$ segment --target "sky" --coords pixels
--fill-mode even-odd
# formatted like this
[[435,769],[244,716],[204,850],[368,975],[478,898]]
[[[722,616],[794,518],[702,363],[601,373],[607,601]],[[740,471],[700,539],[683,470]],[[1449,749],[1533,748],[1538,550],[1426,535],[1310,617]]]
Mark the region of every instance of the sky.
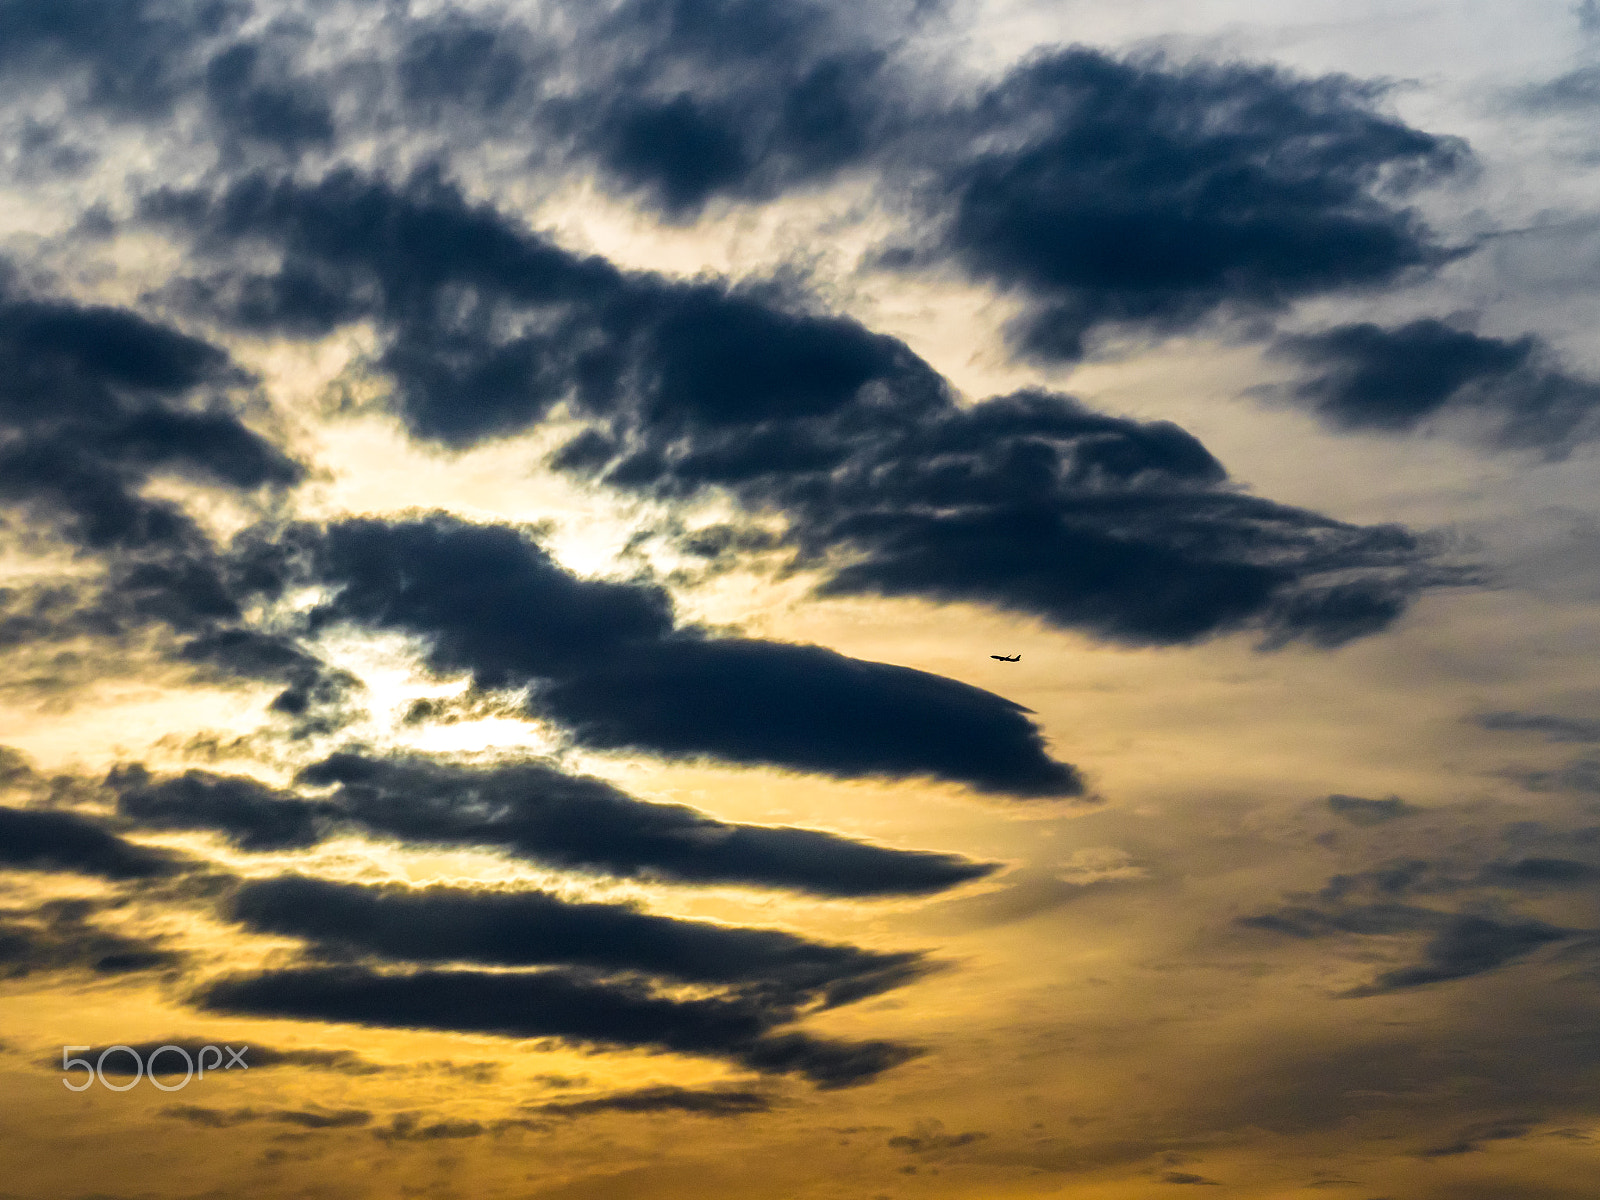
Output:
[[1289,1200],[1591,1200],[1600,1155],[1600,397],[1600,4],[1125,0],[616,0],[542,3],[303,0],[0,0],[0,1198],[461,1197],[794,1200]]

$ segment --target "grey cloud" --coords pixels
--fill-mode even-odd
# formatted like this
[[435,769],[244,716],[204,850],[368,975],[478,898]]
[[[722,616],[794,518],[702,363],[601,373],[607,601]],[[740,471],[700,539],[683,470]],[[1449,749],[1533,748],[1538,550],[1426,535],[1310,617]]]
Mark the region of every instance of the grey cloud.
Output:
[[426,1142],[475,1138],[491,1131],[491,1127],[472,1120],[441,1121],[426,1123],[416,1113],[401,1113],[394,1116],[388,1126],[373,1130],[373,1136],[384,1141],[411,1141]]
[[984,1131],[968,1131],[958,1134],[945,1133],[942,1121],[933,1120],[918,1123],[912,1133],[892,1136],[886,1141],[889,1147],[909,1153],[927,1155],[959,1148],[985,1140],[990,1136]]
[[1592,755],[1581,755],[1554,769],[1524,769],[1509,770],[1503,773],[1533,792],[1567,792],[1585,796],[1600,796],[1600,757]]
[[1532,110],[1576,111],[1582,113],[1600,106],[1600,66],[1591,65],[1578,68],[1540,83],[1516,88],[1512,95],[1521,105]]
[[1577,718],[1545,713],[1535,713],[1504,710],[1477,714],[1470,719],[1484,729],[1492,731],[1530,732],[1543,734],[1547,741],[1558,743],[1577,743],[1600,742],[1600,720]]
[[1416,810],[1396,796],[1376,800],[1334,793],[1326,798],[1326,804],[1333,813],[1358,826],[1370,826],[1409,815]]
[[1567,858],[1547,857],[1528,857],[1515,860],[1493,863],[1484,869],[1483,877],[1486,882],[1521,888],[1576,886],[1600,881],[1600,867],[1590,863]]
[[1475,1124],[1462,1130],[1455,1141],[1422,1151],[1421,1156],[1427,1158],[1451,1157],[1480,1150],[1485,1142],[1522,1139],[1530,1135],[1541,1122],[1539,1117],[1519,1117]]
[[[1382,972],[1369,983],[1345,992],[1346,997],[1370,996],[1479,976],[1522,959],[1547,945],[1571,940],[1587,932],[1505,913],[1504,898],[1495,899],[1489,888],[1534,894],[1551,888],[1591,886],[1600,876],[1600,868],[1576,860],[1532,857],[1488,863],[1474,871],[1451,868],[1425,860],[1397,860],[1366,871],[1334,875],[1318,893],[1294,895],[1295,903],[1235,919],[1241,927],[1308,940],[1345,936],[1392,937],[1427,934],[1418,963]],[[1437,896],[1456,897],[1455,912],[1412,901]]]
[[1577,931],[1559,928],[1539,921],[1502,922],[1480,916],[1462,915],[1449,920],[1438,935],[1425,945],[1423,963],[1382,973],[1370,984],[1350,991],[1350,996],[1367,996],[1466,978],[1487,972],[1527,955],[1545,945],[1572,937]]
[[372,1114],[364,1109],[327,1110],[258,1109],[250,1107],[220,1109],[194,1105],[174,1105],[161,1109],[161,1115],[204,1128],[222,1129],[253,1122],[265,1122],[291,1125],[310,1130],[337,1129],[366,1126],[371,1120]]
[[178,966],[183,956],[164,947],[158,939],[132,937],[107,930],[89,922],[95,907],[87,901],[57,900],[43,903],[29,913],[0,909],[0,979],[9,980],[60,972],[82,972],[107,977]]
[[680,1113],[719,1118],[731,1118],[770,1111],[774,1105],[773,1097],[766,1092],[730,1087],[695,1089],[669,1085],[657,1085],[581,1099],[550,1102],[536,1106],[535,1111],[549,1116],[576,1117],[610,1112],[634,1114]]

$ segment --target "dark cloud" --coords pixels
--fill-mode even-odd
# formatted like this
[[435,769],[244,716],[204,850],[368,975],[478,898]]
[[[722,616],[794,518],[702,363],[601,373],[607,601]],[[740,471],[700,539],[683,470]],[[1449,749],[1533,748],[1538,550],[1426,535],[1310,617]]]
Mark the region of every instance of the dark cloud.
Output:
[[627,654],[634,647],[658,642],[674,633],[673,601],[664,589],[649,584],[580,579],[561,566],[525,531],[512,526],[470,524],[443,513],[395,522],[372,519],[345,520],[328,526],[319,553],[318,574],[338,592],[316,614],[323,624],[340,620],[417,634],[431,639],[429,662],[440,671],[471,671],[481,687],[499,687],[584,673],[590,663]]
[[300,480],[302,468],[239,420],[223,395],[240,378],[217,347],[122,309],[20,296],[0,274],[0,434],[0,501],[22,504],[55,518],[75,541],[103,551],[192,546],[204,542],[192,520],[174,503],[142,496],[139,488],[156,472],[246,490],[286,486]]
[[816,315],[786,292],[669,281],[569,253],[487,207],[473,205],[435,172],[395,185],[343,171],[310,185],[252,175],[215,194],[162,192],[146,200],[146,217],[194,230],[215,258],[252,244],[276,251],[280,266],[265,274],[224,266],[190,283],[190,302],[249,327],[309,331],[374,316],[391,335],[378,363],[396,379],[400,411],[416,434],[457,446],[530,427],[562,399],[598,423],[555,456],[557,467],[667,498],[722,491],[752,511],[784,513],[800,564],[827,570],[824,590],[988,603],[1123,641],[1177,643],[1242,628],[1265,630],[1269,644],[1299,639],[1330,646],[1387,626],[1422,587],[1460,577],[1437,567],[1429,544],[1397,527],[1358,527],[1243,494],[1199,442],[1173,425],[1103,417],[1064,397],[1031,391],[963,407],[938,375],[900,343],[843,318]]
[[1186,1172],[1171,1171],[1163,1174],[1160,1179],[1163,1183],[1214,1186],[1221,1186],[1219,1182],[1194,1173]]
[[[212,344],[125,310],[27,296],[0,271],[0,501],[94,554],[99,570],[0,589],[0,646],[30,648],[87,640],[104,649],[151,653],[227,674],[274,678],[305,691],[332,677],[311,655],[279,645],[275,663],[260,651],[270,639],[232,629],[242,618],[240,594],[206,533],[180,503],[147,494],[146,485],[159,475],[232,489],[252,503],[299,482],[304,469],[237,416],[235,390],[251,382]],[[258,646],[252,662],[241,644],[253,636]],[[56,672],[48,664],[40,685],[52,684]]]
[[1438,927],[1446,918],[1434,909],[1391,902],[1372,902],[1333,908],[1327,908],[1310,905],[1287,905],[1270,912],[1237,918],[1237,925],[1306,939],[1326,937],[1339,934],[1382,935],[1405,934]]
[[[1246,627],[1264,631],[1272,645],[1297,638],[1330,646],[1385,627],[1414,596],[1428,552],[1417,538],[1396,527],[1356,527],[1245,495],[1227,483],[1224,470],[1193,437],[1165,422],[1145,424],[1092,414],[1067,397],[1029,391],[963,408],[952,406],[908,423],[874,422],[859,432],[835,428],[810,431],[828,458],[798,467],[752,462],[737,488],[751,504],[787,509],[805,563],[840,562],[819,588],[825,594],[862,593],[984,603],[1129,643],[1182,643]],[[698,470],[692,459],[671,469],[679,476]]]
[[247,328],[314,334],[363,317],[379,317],[394,334],[378,363],[395,378],[401,411],[416,434],[461,446],[526,429],[564,398],[600,414],[629,401],[663,421],[720,426],[760,416],[804,415],[840,406],[866,383],[910,372],[930,382],[933,373],[896,340],[870,333],[851,320],[795,313],[755,292],[622,271],[604,260],[568,252],[488,206],[472,204],[436,170],[419,172],[399,187],[344,169],[310,185],[259,174],[241,178],[219,193],[157,191],[144,201],[145,218],[195,232],[202,248],[224,257],[244,244],[276,248],[280,265],[265,275],[221,267],[175,295]]
[[987,1139],[988,1134],[981,1131],[969,1131],[958,1134],[947,1134],[941,1121],[934,1120],[918,1123],[912,1134],[891,1136],[886,1143],[892,1148],[921,1155],[926,1155],[958,1148]]
[[388,1127],[374,1130],[373,1135],[382,1141],[419,1141],[424,1142],[473,1138],[481,1136],[490,1131],[492,1127],[471,1120],[442,1121],[425,1124],[417,1113],[402,1113],[394,1115]]
[[[1088,333],[1106,324],[1173,330],[1223,308],[1276,308],[1305,295],[1382,283],[1449,257],[1402,199],[1409,187],[1453,172],[1467,156],[1460,142],[1418,131],[1380,111],[1382,88],[1340,76],[1302,78],[1274,68],[1116,57],[1084,46],[1044,52],[968,97],[963,86],[899,55],[931,7],[914,3],[870,15],[832,5],[751,0],[649,0],[547,13],[390,13],[369,51],[315,77],[294,71],[310,33],[288,21],[234,39],[233,5],[188,12],[146,0],[124,0],[76,24],[17,16],[16,61],[88,67],[103,98],[132,93],[128,74],[141,62],[140,113],[164,111],[179,94],[199,96],[222,144],[302,152],[335,144],[334,110],[369,111],[368,133],[398,125],[468,144],[539,145],[538,163],[598,172],[601,184],[673,219],[691,218],[715,198],[760,202],[855,171],[877,175],[889,193],[922,197],[916,225],[936,230],[911,260],[945,259],[1030,300],[1018,337],[1031,353],[1078,358]],[[540,388],[517,399],[508,381],[599,330],[590,322],[514,334],[487,358],[463,327],[423,344],[404,338],[393,352],[438,418],[452,384],[506,408],[539,408]],[[233,297],[259,316],[286,306],[315,322],[364,306],[327,271],[301,257],[273,281],[262,276]],[[610,370],[593,346],[576,350],[587,366]],[[454,437],[504,430],[468,427],[436,431]]]
[[1438,934],[1425,945],[1423,963],[1382,973],[1371,984],[1353,990],[1349,995],[1366,996],[1465,978],[1487,972],[1529,954],[1545,945],[1572,937],[1576,931],[1558,928],[1539,921],[1503,922],[1480,916],[1461,915],[1449,920]]
[[1485,868],[1482,878],[1487,882],[1515,888],[1530,888],[1576,886],[1600,881],[1600,868],[1590,863],[1567,858],[1545,857],[1528,857],[1520,859],[1494,863]]
[[1396,796],[1376,800],[1334,793],[1326,798],[1326,804],[1332,812],[1355,825],[1368,826],[1399,818],[1414,813],[1415,809]]
[[193,865],[188,859],[171,851],[139,845],[114,834],[89,817],[63,811],[34,810],[0,807],[0,868],[45,871],[74,872],[115,880],[145,880],[173,876]]
[[493,718],[518,718],[526,712],[526,698],[516,693],[488,693],[471,686],[457,697],[426,697],[413,701],[407,708],[402,719],[405,725],[416,726],[435,724],[447,725]]
[[770,1095],[764,1092],[729,1087],[694,1089],[670,1085],[657,1085],[583,1099],[551,1102],[537,1106],[537,1111],[551,1116],[574,1117],[610,1112],[635,1114],[680,1113],[712,1117],[735,1117],[770,1111],[775,1103]]
[[21,133],[15,143],[14,178],[30,182],[40,174],[51,174],[70,177],[82,176],[94,163],[97,155],[71,136],[65,123],[38,120],[30,116],[24,119]]
[[249,597],[229,564],[199,531],[191,528],[177,542],[132,552],[112,551],[89,571],[69,572],[0,588],[0,647],[6,650],[14,667],[6,688],[71,699],[71,692],[121,671],[137,674],[154,668],[208,686],[236,686],[241,682],[276,684],[282,689],[267,711],[293,739],[334,731],[358,714],[362,684],[347,672],[328,666],[291,636],[251,629],[244,625]]
[[47,901],[28,913],[0,909],[0,979],[17,979],[45,973],[88,972],[102,977],[176,966],[182,956],[163,948],[158,940],[128,936],[98,927],[88,920],[96,908],[91,902],[79,900]]
[[[1222,308],[1273,309],[1305,295],[1386,282],[1449,257],[1402,199],[1408,188],[1450,174],[1467,158],[1462,142],[1417,131],[1380,111],[1383,88],[1340,76],[1303,78],[1269,67],[1117,57],[1085,46],[1047,50],[968,97],[965,86],[904,62],[898,53],[930,8],[914,5],[883,20],[829,5],[752,0],[635,0],[597,14],[566,12],[565,38],[533,22],[462,16],[412,23],[401,34],[401,90],[417,113],[508,135],[508,115],[526,116],[522,131],[597,169],[603,186],[642,201],[670,219],[693,217],[712,199],[761,200],[853,170],[872,171],[890,194],[920,197],[917,224],[936,230],[924,245],[889,260],[946,259],[1029,300],[1029,314],[1016,331],[1025,349],[1047,357],[1079,357],[1087,334],[1105,324],[1173,330]],[[562,57],[587,65],[580,80],[550,88],[539,87]]]
[[1130,643],[1175,643],[1254,626],[1273,643],[1299,638],[1329,646],[1380,629],[1394,619],[1424,582],[1428,552],[1422,541],[1396,527],[1363,529],[1245,495],[1226,484],[1223,470],[1193,438],[1167,423],[1140,424],[1089,413],[1065,396],[1025,393],[906,420],[881,420],[868,410],[770,439],[785,452],[723,438],[723,452],[675,457],[646,450],[618,458],[601,477],[626,483],[641,471],[640,456],[655,458],[660,489],[727,486],[754,508],[783,508],[805,565],[838,564],[819,587],[824,594],[863,593],[985,603]]
[[628,876],[642,875],[689,883],[731,883],[800,889],[826,895],[859,897],[934,892],[990,874],[995,866],[952,854],[892,849],[810,829],[724,823],[685,806],[642,802],[598,778],[568,774],[539,759],[477,763],[408,755],[386,757],[344,752],[305,769],[299,778],[309,787],[337,787],[328,800],[281,791],[270,795],[254,780],[195,772],[153,781],[141,770],[124,768],[109,780],[122,795],[118,810],[137,820],[145,813],[160,828],[218,829],[240,845],[288,846],[326,830],[354,828],[419,844],[495,847],[534,861]]
[[1360,872],[1335,874],[1317,895],[1323,901],[1384,900],[1400,897],[1446,893],[1459,890],[1464,882],[1443,865],[1421,859],[1395,859]]
[[168,0],[68,0],[41,6],[25,0],[6,0],[0,7],[0,78],[27,85],[77,83],[83,99],[105,112],[147,118],[163,115],[190,85],[196,43],[223,32],[249,12],[249,6],[236,0],[202,0],[198,3],[179,3]]
[[1237,918],[1238,925],[1304,938],[1321,938],[1339,934],[1390,935],[1439,930],[1450,920],[1449,913],[1410,902],[1415,899],[1460,892],[1469,882],[1425,859],[1393,860],[1364,871],[1336,874],[1316,893],[1292,893],[1293,902],[1268,912]]
[[175,1105],[161,1109],[161,1115],[204,1128],[229,1128],[242,1124],[256,1122],[287,1124],[310,1130],[348,1128],[365,1126],[372,1120],[372,1114],[365,1110],[354,1109],[334,1110],[299,1110],[242,1108],[222,1109],[191,1105]]
[[[642,749],[675,757],[710,755],[737,763],[775,765],[844,777],[903,777],[925,775],[1015,797],[1073,797],[1086,790],[1075,768],[1050,759],[1038,728],[1022,714],[1030,710],[975,687],[913,669],[849,658],[824,648],[730,638],[711,640],[685,638],[662,642],[549,686],[537,696],[537,706],[567,725],[581,743],[598,748]],[[670,696],[690,699],[681,706],[661,702]]]
[[199,100],[215,147],[227,161],[268,148],[291,152],[331,147],[335,131],[332,108],[337,86],[334,80],[304,77],[294,70],[295,59],[304,55],[313,33],[308,25],[282,18],[259,26],[251,39],[231,38],[254,13],[250,0],[66,0],[43,11],[23,0],[8,0],[0,9],[0,87],[64,86],[72,100],[116,121],[167,122],[185,101]]
[[1485,1142],[1520,1139],[1529,1136],[1540,1123],[1540,1118],[1518,1117],[1474,1124],[1461,1131],[1455,1141],[1422,1151],[1420,1156],[1428,1158],[1450,1157],[1473,1152],[1482,1149]]
[[260,41],[242,41],[226,47],[212,57],[205,67],[203,92],[215,118],[228,138],[273,146],[290,151],[332,146],[335,130],[328,97],[312,82],[294,79],[291,51],[305,52],[302,45],[283,47]]
[[727,436],[697,448],[645,431],[657,444],[618,454],[599,477],[625,486],[648,479],[655,490],[673,493],[720,486],[743,498],[749,508],[786,511],[802,565],[833,567],[819,588],[825,594],[863,593],[985,603],[1130,643],[1174,643],[1254,626],[1273,643],[1299,638],[1329,646],[1384,627],[1404,608],[1428,575],[1426,545],[1398,527],[1361,528],[1244,495],[1226,482],[1225,472],[1194,438],[1166,422],[1144,424],[1092,414],[1066,397],[1028,391],[963,408],[950,403],[922,411],[887,413],[870,403],[785,430],[754,428],[754,441]]
[[[514,100],[527,100],[526,87],[534,73],[549,67],[556,56],[553,47],[535,41],[529,28],[512,23],[496,24],[456,10],[411,23],[400,37],[395,56],[395,73],[399,91],[410,112],[437,121],[468,114],[490,119],[508,110]],[[527,103],[514,106],[517,114],[527,111]]]
[[1577,743],[1600,742],[1600,721],[1567,717],[1554,714],[1507,711],[1495,711],[1475,715],[1470,719],[1484,729],[1492,731],[1532,732],[1543,734],[1547,741],[1558,743]]
[[327,838],[336,809],[328,803],[291,797],[245,776],[223,776],[197,770],[157,781],[143,768],[135,765],[115,768],[106,781],[116,794],[119,814],[148,829],[218,829],[242,849],[259,851],[304,848]]
[[[806,0],[780,5],[761,0],[633,0],[605,7],[567,6],[556,23],[484,10],[412,19],[396,25],[399,90],[413,119],[432,120],[498,137],[533,136],[545,153],[586,171],[597,167],[603,187],[639,200],[674,220],[692,217],[711,199],[764,200],[863,163],[901,118],[889,56],[896,38],[875,35],[871,26],[891,24]],[[915,26],[920,6],[882,6],[895,25]],[[548,82],[562,62],[582,61],[584,71],[551,87]]]
[[467,962],[509,966],[562,964],[609,972],[641,973],[694,983],[732,985],[795,1004],[816,1000],[826,1005],[845,1003],[903,985],[928,969],[920,954],[871,952],[854,946],[816,942],[778,930],[745,928],[653,915],[625,905],[566,901],[542,892],[501,892],[438,886],[421,889],[337,883],[295,875],[244,882],[227,903],[227,916],[258,932],[303,937],[336,951],[421,963]]
[[1531,791],[1540,792],[1568,792],[1586,796],[1600,796],[1600,757],[1582,754],[1557,768],[1545,770],[1514,770],[1504,773]]
[[[1541,947],[1581,936],[1585,930],[1564,928],[1508,912],[1507,897],[1489,889],[1536,895],[1551,888],[1592,886],[1600,876],[1600,868],[1569,858],[1527,857],[1460,869],[1422,859],[1397,859],[1363,871],[1334,875],[1319,892],[1292,894],[1290,903],[1268,912],[1236,918],[1237,925],[1307,940],[1343,936],[1407,938],[1426,933],[1419,962],[1379,974],[1371,983],[1345,992],[1345,996],[1368,996],[1473,977],[1526,957]],[[1450,897],[1457,906],[1455,912],[1426,903],[1434,897]]]
[[670,597],[657,585],[582,580],[558,566],[538,544],[512,527],[474,525],[439,513],[411,521],[348,520],[328,526],[320,556],[319,573],[338,593],[315,613],[316,620],[402,630],[430,639],[429,664],[443,672],[471,671],[479,687],[534,684],[531,708],[564,724],[580,743],[595,747],[640,749],[675,757],[712,756],[739,763],[767,764],[846,777],[929,775],[987,791],[1025,797],[1079,795],[1084,787],[1074,768],[1050,759],[1041,735],[1020,706],[978,688],[920,671],[845,657],[824,648],[739,638],[711,638],[674,624]]
[[1029,298],[1031,308],[1016,330],[1021,346],[1042,358],[1078,358],[1089,333],[1106,323],[1170,330],[1188,326],[1221,308],[1278,308],[1296,298],[1343,288],[1389,283],[1411,268],[1439,263],[1446,257],[1415,214],[1395,202],[1403,187],[1452,172],[1465,157],[1461,143],[1420,132],[1378,112],[1379,89],[1343,76],[1300,78],[1274,68],[1114,58],[1095,49],[1051,50],[1012,70],[955,121],[971,149],[953,154],[927,195],[934,214],[950,214],[937,246],[972,272]]
[[794,887],[828,894],[862,896],[939,890],[989,873],[993,866],[956,855],[889,849],[814,830],[724,823],[684,806],[642,802],[595,778],[566,775],[540,762],[517,761],[480,767],[416,757],[379,758],[341,753],[303,772],[308,784],[340,784],[337,800],[342,809],[367,827],[408,840],[503,846],[536,860],[627,874],[644,872],[689,882],[734,882]]
[[1567,375],[1553,364],[1553,352],[1530,334],[1513,341],[1477,335],[1430,318],[1389,329],[1367,322],[1336,327],[1314,334],[1288,336],[1277,341],[1275,351],[1303,363],[1313,374],[1293,388],[1294,399],[1310,406],[1326,423],[1341,429],[1415,430],[1440,412],[1477,412],[1494,424],[1490,439],[1499,448],[1535,448],[1559,458],[1575,443],[1595,436],[1600,405],[1600,383]]
[[336,732],[361,713],[358,697],[365,689],[360,680],[347,671],[332,667],[296,644],[294,638],[237,627],[216,627],[183,643],[178,653],[181,660],[213,669],[223,677],[237,677],[287,684],[269,705],[269,712],[287,719],[294,738]]
[[100,577],[68,577],[0,589],[0,643],[11,651],[34,649],[82,640],[98,640],[103,647],[127,648],[163,626],[167,633],[192,634],[241,615],[215,569],[201,557],[188,559],[182,551],[149,559],[114,559]]
[[518,1038],[554,1037],[571,1042],[721,1057],[765,1074],[801,1074],[823,1088],[861,1084],[917,1053],[913,1048],[885,1042],[838,1042],[799,1033],[772,1033],[773,1028],[795,1018],[793,1008],[744,998],[672,999],[635,984],[597,981],[581,973],[553,969],[530,974],[457,971],[419,971],[401,975],[379,974],[355,966],[261,972],[216,981],[194,997],[203,1009],[257,1016],[351,1023],[380,1027],[437,1029]]
[[922,1054],[922,1048],[888,1040],[848,1041],[821,1038],[798,1032],[774,1033],[740,1048],[737,1061],[749,1069],[768,1074],[798,1074],[825,1090],[857,1086]]
[[596,159],[615,189],[636,193],[670,217],[690,216],[713,196],[761,200],[859,163],[879,143],[898,116],[890,95],[885,50],[862,40],[862,30],[842,30],[836,12],[818,4],[775,5],[754,0],[639,0],[623,6],[594,33],[595,48],[625,57],[618,73],[577,102],[552,105],[546,120],[573,140],[574,148]]

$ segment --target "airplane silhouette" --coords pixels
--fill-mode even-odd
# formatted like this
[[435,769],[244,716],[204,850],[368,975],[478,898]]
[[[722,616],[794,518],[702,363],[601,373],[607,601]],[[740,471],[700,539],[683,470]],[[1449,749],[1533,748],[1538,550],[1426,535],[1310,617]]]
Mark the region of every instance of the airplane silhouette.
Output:
[[1020,653],[1010,656],[990,655],[991,658],[1003,662],[1015,662],[1020,660]]

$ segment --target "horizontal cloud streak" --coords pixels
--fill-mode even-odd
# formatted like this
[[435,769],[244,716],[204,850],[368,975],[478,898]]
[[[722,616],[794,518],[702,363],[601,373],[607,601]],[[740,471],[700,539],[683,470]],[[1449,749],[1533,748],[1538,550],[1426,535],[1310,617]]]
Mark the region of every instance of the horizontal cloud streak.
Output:
[[597,982],[578,974],[549,969],[535,974],[426,971],[390,976],[353,967],[273,971],[222,979],[204,988],[194,999],[205,1010],[260,1016],[350,1023],[381,1027],[433,1029],[521,1038],[554,1037],[573,1042],[721,1057],[766,1074],[800,1074],[824,1088],[861,1084],[917,1053],[911,1048],[886,1042],[842,1042],[771,1030],[795,1016],[792,1010],[741,999],[670,999],[637,986]]
[[692,1089],[669,1085],[660,1085],[583,1099],[549,1102],[538,1106],[538,1111],[551,1116],[576,1117],[611,1112],[635,1114],[682,1113],[712,1117],[734,1117],[769,1111],[774,1107],[772,1097],[763,1092],[732,1088]]
[[498,848],[533,861],[630,876],[641,874],[688,883],[729,883],[792,888],[828,895],[859,897],[934,892],[989,874],[994,867],[959,855],[891,849],[820,831],[721,822],[687,807],[641,801],[597,778],[571,775],[537,759],[478,764],[415,756],[384,757],[343,752],[306,769],[301,777],[309,786],[338,788],[328,800],[265,788],[256,781],[195,771],[159,780],[138,769],[124,769],[111,777],[122,814],[157,828],[216,829],[244,847],[266,849],[309,845],[341,829],[359,829],[413,843]]
[[90,818],[66,811],[30,810],[0,807],[0,867],[44,871],[66,871],[98,876],[112,880],[141,880],[169,877],[193,865],[181,855],[163,849],[136,844],[114,834]]
[[163,946],[158,939],[129,936],[98,927],[88,920],[97,906],[85,900],[54,900],[45,902],[32,911],[0,910],[0,979],[15,979],[62,972],[86,972],[97,976],[110,977],[178,965],[184,956]]
[[834,1005],[899,986],[928,969],[916,953],[878,953],[851,946],[816,942],[777,930],[736,927],[652,915],[624,905],[566,901],[541,892],[505,892],[443,887],[362,886],[296,876],[244,882],[227,903],[227,915],[257,932],[304,937],[331,949],[417,963],[467,962],[511,966],[563,964],[610,972],[638,972],[690,982],[740,986],[796,1004],[812,999]]

